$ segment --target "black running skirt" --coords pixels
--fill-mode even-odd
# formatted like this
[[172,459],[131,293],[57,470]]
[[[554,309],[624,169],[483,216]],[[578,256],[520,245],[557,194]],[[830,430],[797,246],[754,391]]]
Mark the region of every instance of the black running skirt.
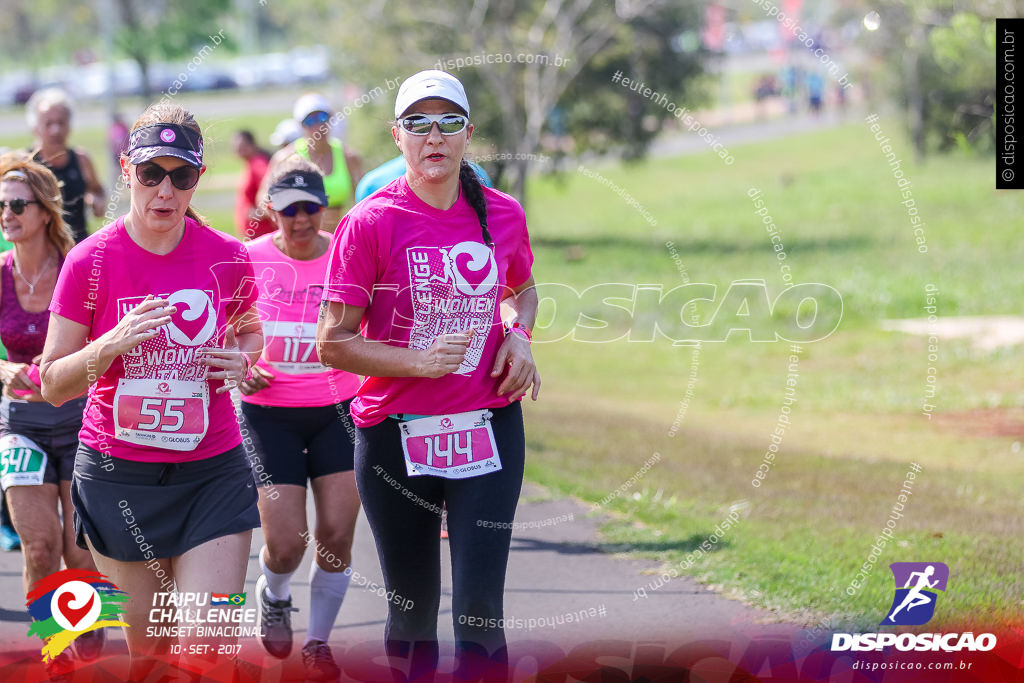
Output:
[[87,549],[86,535],[96,550],[103,555],[121,561],[142,561],[179,556],[191,549],[213,539],[260,527],[256,491],[249,465],[241,445],[214,457],[182,463],[150,463],[107,457],[91,447],[80,445],[76,455],[71,491],[77,545]]

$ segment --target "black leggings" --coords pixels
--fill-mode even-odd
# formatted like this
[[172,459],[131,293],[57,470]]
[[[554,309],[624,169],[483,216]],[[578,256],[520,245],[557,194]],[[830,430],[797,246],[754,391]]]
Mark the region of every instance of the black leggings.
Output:
[[502,465],[501,471],[477,477],[452,480],[431,476],[407,476],[397,421],[389,418],[372,427],[356,429],[355,470],[358,490],[374,536],[387,590],[396,592],[390,603],[385,635],[387,651],[393,657],[411,661],[410,681],[435,669],[437,660],[437,621],[440,598],[440,510],[446,506],[453,578],[453,616],[458,664],[456,675],[471,677],[484,668],[504,670],[507,660],[505,634],[499,623],[503,616],[503,592],[514,516],[522,484],[525,448],[521,405],[517,402],[504,407],[491,409],[493,430]]

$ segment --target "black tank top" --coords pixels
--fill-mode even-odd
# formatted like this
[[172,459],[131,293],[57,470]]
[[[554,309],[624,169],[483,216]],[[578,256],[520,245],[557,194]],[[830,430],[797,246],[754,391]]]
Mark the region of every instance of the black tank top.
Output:
[[81,242],[87,237],[84,196],[87,188],[86,182],[82,173],[77,153],[69,147],[67,155],[69,159],[68,163],[62,168],[57,168],[46,163],[41,157],[41,152],[37,152],[34,158],[52,171],[60,183],[64,207],[65,220],[71,230],[75,243]]

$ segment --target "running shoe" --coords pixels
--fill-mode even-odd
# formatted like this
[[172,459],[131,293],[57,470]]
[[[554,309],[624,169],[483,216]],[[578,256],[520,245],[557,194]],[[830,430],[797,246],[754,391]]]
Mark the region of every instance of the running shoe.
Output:
[[20,538],[14,529],[9,525],[0,525],[0,548],[4,551],[15,551],[21,548]]
[[306,644],[301,651],[307,681],[339,681],[341,672],[334,660],[329,646],[323,641],[313,640]]
[[448,527],[447,520],[447,511],[446,507],[442,508],[441,524],[440,539],[448,539],[449,537]]
[[105,642],[105,629],[101,628],[82,634],[73,641],[73,647],[78,658],[86,662],[96,660],[101,653]]
[[273,656],[283,660],[288,657],[292,648],[293,633],[290,618],[290,612],[298,612],[297,608],[292,607],[291,599],[285,600],[271,600],[267,593],[266,578],[261,574],[256,583],[256,592],[259,597],[258,606],[262,634],[261,641],[266,651]]
[[60,682],[71,681],[74,668],[74,661],[69,651],[65,650],[45,664],[46,673],[50,681]]

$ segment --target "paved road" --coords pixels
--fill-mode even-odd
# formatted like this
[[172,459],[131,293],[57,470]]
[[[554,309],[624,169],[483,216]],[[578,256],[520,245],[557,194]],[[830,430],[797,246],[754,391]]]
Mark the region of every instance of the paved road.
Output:
[[[603,554],[597,547],[600,519],[576,501],[552,498],[535,486],[526,486],[516,521],[523,527],[514,532],[506,592],[506,617],[541,622],[565,621],[565,614],[585,615],[579,622],[508,629],[511,656],[522,675],[534,670],[528,655],[542,654],[553,662],[583,643],[603,642],[602,647],[637,647],[641,644],[648,648],[718,638],[734,641],[738,632],[789,639],[798,628],[784,624],[770,624],[773,615],[718,596],[689,578],[675,578],[645,599],[634,599],[634,589],[651,581],[658,563]],[[385,599],[353,582],[331,637],[332,648],[347,667],[380,651],[386,612]],[[0,668],[22,662],[16,669],[23,672],[33,667],[23,663],[39,657],[38,641],[26,638],[28,619],[24,609],[20,582],[21,554],[0,552]],[[372,582],[382,581],[370,530],[361,514],[356,537],[353,568]],[[250,640],[243,656],[267,670],[263,680],[294,680],[302,675],[297,649],[283,667]],[[301,609],[294,618],[297,642],[304,638],[309,600],[307,573],[312,554],[308,553],[293,582],[295,604]],[[453,641],[450,571],[447,554],[443,553],[443,591],[439,638],[449,644]],[[251,597],[259,571],[255,555],[262,544],[262,534],[255,533],[245,587]],[[114,641],[107,647],[110,652],[125,652],[122,634],[108,630]]]

